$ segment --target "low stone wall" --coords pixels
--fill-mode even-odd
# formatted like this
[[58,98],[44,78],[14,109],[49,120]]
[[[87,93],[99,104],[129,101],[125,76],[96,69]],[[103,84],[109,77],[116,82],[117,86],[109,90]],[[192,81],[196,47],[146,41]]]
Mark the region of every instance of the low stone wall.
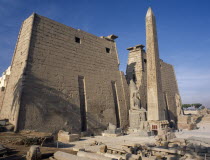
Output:
[[192,116],[188,115],[182,115],[184,116],[180,116],[178,119],[178,125],[177,123],[178,129],[186,129],[191,130],[195,128],[196,128],[196,123],[194,123],[194,118]]
[[184,114],[198,114],[198,111],[196,110],[184,110]]

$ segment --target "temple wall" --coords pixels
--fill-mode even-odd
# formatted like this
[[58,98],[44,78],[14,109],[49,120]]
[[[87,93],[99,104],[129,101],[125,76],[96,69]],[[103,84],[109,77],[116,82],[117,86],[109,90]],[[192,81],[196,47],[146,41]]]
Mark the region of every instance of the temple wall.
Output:
[[177,120],[177,109],[176,98],[176,94],[180,95],[179,94],[178,88],[174,71],[173,66],[162,61],[160,62],[161,66],[161,70],[162,84],[163,90],[165,97],[165,98],[167,105],[169,116],[168,118],[171,120]]
[[12,124],[16,125],[17,120],[19,111],[19,107],[22,88],[23,74],[25,66],[27,62],[28,51],[29,47],[30,39],[34,16],[33,15],[24,21],[20,30],[19,34],[14,53],[13,58],[11,65],[11,74],[8,79],[7,85],[5,89],[4,94],[3,103],[0,112],[0,119],[9,119]]
[[[81,125],[82,121],[81,110],[85,110],[87,127],[87,131],[97,133],[105,129],[109,122],[115,124],[119,123],[120,127],[125,127],[128,123],[128,106],[125,97],[126,93],[124,93],[127,86],[125,83],[125,78],[118,69],[118,59],[116,45],[113,41],[98,37],[80,30],[77,30],[36,14],[34,22],[30,48],[26,69],[25,68],[24,88],[21,99],[21,106],[19,122],[19,129],[31,129],[40,131],[53,132],[62,129],[74,132],[80,132],[82,128]],[[80,38],[80,44],[75,41],[75,37]],[[84,107],[81,109],[81,104]],[[106,48],[108,48],[108,54]]]
[[5,93],[5,88],[4,87],[0,87],[0,112],[2,107],[2,106]]
[[[163,95],[164,95],[164,100],[166,105],[166,109],[164,111],[165,115],[164,115],[168,120],[172,120],[176,121],[177,119],[177,111],[176,94],[179,95],[178,87],[177,84],[174,70],[172,65],[166,63],[161,60],[160,61],[161,82],[161,83]],[[133,48],[133,49],[129,51],[128,62],[126,73],[126,77],[128,82],[133,78],[133,74],[135,74],[136,78],[136,84],[138,87],[140,92],[141,98],[141,102],[146,109],[147,107],[147,88],[146,90],[147,82],[147,71],[146,64],[148,60],[146,59],[146,55],[145,51],[143,54],[140,50],[135,50],[135,48]]]
[[124,113],[123,117],[124,117],[126,118],[122,120],[124,121],[123,123],[127,125],[128,125],[129,120],[129,116],[130,102],[130,94],[128,84],[126,80],[126,78],[123,72],[121,72],[121,80],[123,85],[122,89],[123,87],[123,93],[125,102],[125,106],[122,111],[122,113]]

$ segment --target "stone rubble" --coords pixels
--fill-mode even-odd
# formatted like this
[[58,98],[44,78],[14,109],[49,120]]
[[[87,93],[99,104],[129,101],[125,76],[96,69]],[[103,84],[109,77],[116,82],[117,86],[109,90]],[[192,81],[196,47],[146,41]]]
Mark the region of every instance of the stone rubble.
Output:
[[92,160],[90,159],[86,157],[87,158],[81,157],[79,157],[75,155],[63,152],[59,151],[58,151],[54,153],[54,155],[53,159],[60,160]]
[[3,155],[7,154],[7,148],[6,148],[2,145],[0,143],[0,157],[5,156]]
[[66,132],[62,130],[61,129],[58,133],[58,141],[61,142],[68,143],[69,142],[78,141],[80,139],[80,135],[78,134],[71,134],[68,132]]
[[8,132],[11,131],[9,132],[14,131],[14,125],[12,125],[7,119],[3,119],[1,120],[0,121],[0,132]]
[[109,137],[115,137],[119,136],[123,134],[122,131],[122,129],[120,128],[118,128],[114,125],[110,123],[109,122],[107,129],[108,130],[105,130],[102,134],[102,136]]
[[42,159],[41,155],[42,156],[39,146],[35,145],[32,145],[27,153],[26,158],[28,160],[41,160]]

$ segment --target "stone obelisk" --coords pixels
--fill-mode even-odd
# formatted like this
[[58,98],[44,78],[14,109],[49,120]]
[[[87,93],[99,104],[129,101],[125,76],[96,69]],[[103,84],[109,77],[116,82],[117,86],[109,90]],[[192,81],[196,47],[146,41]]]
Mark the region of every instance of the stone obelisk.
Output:
[[165,105],[163,97],[162,86],[161,80],[160,65],[159,54],[158,45],[158,41],[156,27],[156,20],[151,8],[149,8],[146,15],[146,44],[147,64],[147,108],[148,110],[147,115],[147,119],[150,120],[165,120]]

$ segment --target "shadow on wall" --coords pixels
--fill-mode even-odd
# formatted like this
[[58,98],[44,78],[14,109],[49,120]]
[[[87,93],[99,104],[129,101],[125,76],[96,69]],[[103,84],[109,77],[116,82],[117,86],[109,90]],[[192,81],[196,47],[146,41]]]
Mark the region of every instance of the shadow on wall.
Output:
[[[141,81],[142,82],[138,84],[141,84],[138,89],[139,89],[140,92],[141,108],[143,108],[147,110],[147,94],[145,86],[146,88],[146,78],[144,76],[146,75],[142,75]],[[127,64],[126,78],[128,86],[130,83],[131,78],[135,83],[135,85],[137,80],[138,80],[136,76],[135,71],[136,62],[132,63],[128,65]],[[142,74],[145,74],[143,73],[147,71],[145,69],[147,68],[144,68],[145,71],[143,72],[142,70]]]
[[[174,114],[174,113],[169,110],[167,112],[167,119],[169,122],[169,127],[177,129],[178,125],[177,127],[177,121],[178,123],[177,118]],[[173,118],[172,119],[172,117],[173,117]]]
[[[20,104],[20,111],[18,123],[18,130],[27,129],[40,131],[47,132],[56,132],[62,129],[69,132],[74,133],[81,133],[81,124],[80,107],[72,102],[77,101],[78,97],[74,97],[74,99],[70,99],[69,95],[64,93],[59,89],[55,87],[51,87],[48,85],[49,81],[44,81],[36,77],[31,74],[31,64],[29,63],[27,67],[27,71],[24,76],[26,78],[20,78],[17,83],[14,92],[14,97],[12,111],[17,105],[15,104],[19,102],[19,95],[22,91],[22,94]],[[105,125],[99,123],[97,119],[94,119],[95,116],[90,113],[87,113],[87,118],[88,132],[96,134],[105,129],[107,129]]]
[[23,87],[24,75],[20,75],[22,76],[20,77],[15,85],[13,95],[13,99],[11,109],[11,113],[15,113],[17,110],[18,105],[20,104],[20,96],[22,92]]
[[[34,47],[40,43],[40,38],[36,31],[37,27],[41,22],[40,17],[36,16],[35,17],[34,25],[28,58],[26,68],[24,72],[24,78],[20,78],[17,83],[14,91],[13,110],[19,100],[19,93],[22,93],[20,103],[20,112],[18,122],[18,126],[19,130],[28,129],[46,132],[56,132],[62,129],[73,133],[77,133],[81,132],[81,116],[79,100],[79,85],[77,90],[69,91],[70,89],[66,86],[61,74],[57,70],[57,66],[55,65],[49,66],[47,63],[45,60],[51,56],[49,54],[50,50],[45,50],[46,53],[40,55],[39,52],[34,52]],[[98,115],[88,112],[86,116],[87,122],[87,127],[89,132],[93,133],[97,133],[105,129],[107,124],[101,124],[99,118],[100,114]],[[52,75],[47,80],[47,71]],[[54,72],[58,76],[53,76]],[[49,71],[45,69],[49,67]],[[44,56],[48,55],[48,57]],[[34,65],[38,64],[38,66]]]
[[127,83],[129,86],[131,78],[135,83],[136,81],[135,68],[136,62],[135,62],[133,63],[132,63],[128,65],[127,64],[126,73],[126,77]]
[[[140,93],[141,97],[140,99],[141,101],[141,107],[142,107],[147,110],[147,81],[146,77],[143,77],[147,75],[142,75],[141,82],[139,88]],[[130,84],[130,80],[133,79],[133,80],[136,84],[136,79],[138,82],[138,80],[135,74],[135,69],[136,63],[135,62],[128,65],[127,66],[126,74],[126,78],[128,85]],[[174,114],[169,108],[168,103],[167,105],[166,95],[164,98],[166,105],[166,109],[164,110],[165,114],[165,118],[170,122],[172,123],[171,120],[175,123],[175,127],[176,127],[177,121],[177,116],[175,115]],[[144,72],[142,70],[142,74],[143,73],[146,72],[146,68],[144,68]]]

